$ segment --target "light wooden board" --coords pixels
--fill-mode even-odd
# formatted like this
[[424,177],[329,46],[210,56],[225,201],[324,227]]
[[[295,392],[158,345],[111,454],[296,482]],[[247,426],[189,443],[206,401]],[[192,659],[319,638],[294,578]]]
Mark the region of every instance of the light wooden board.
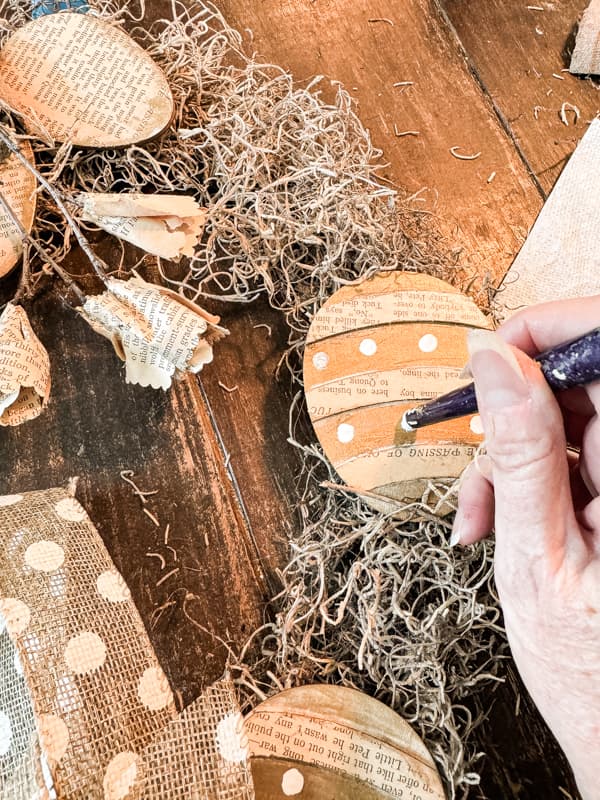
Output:
[[[320,73],[343,83],[357,101],[359,116],[372,133],[375,145],[383,147],[389,167],[382,172],[411,193],[419,192],[412,205],[433,217],[432,223],[446,235],[448,245],[466,272],[489,277],[496,283],[503,277],[541,206],[541,198],[511,140],[498,119],[491,102],[472,75],[460,46],[452,35],[435,0],[363,0],[350,6],[342,0],[287,0],[249,5],[245,0],[224,0],[220,8],[240,30],[250,27],[255,32],[251,44],[263,56],[290,69],[299,81]],[[482,154],[473,161],[458,160],[449,151],[455,145],[461,154]],[[418,131],[419,135],[396,136],[396,131]],[[411,86],[393,86],[402,81],[411,81]]]
[[[545,0],[495,0],[491,2],[473,2],[469,0],[443,0],[443,6],[465,50],[468,64],[489,93],[518,151],[547,196],[562,168],[591,121],[600,111],[600,95],[593,81],[572,75],[568,72],[576,25],[589,0],[563,0],[551,2]],[[569,103],[580,109],[580,120],[575,122],[575,112],[565,107],[567,126],[561,118],[562,103]],[[524,217],[523,225],[530,225],[532,221]]]

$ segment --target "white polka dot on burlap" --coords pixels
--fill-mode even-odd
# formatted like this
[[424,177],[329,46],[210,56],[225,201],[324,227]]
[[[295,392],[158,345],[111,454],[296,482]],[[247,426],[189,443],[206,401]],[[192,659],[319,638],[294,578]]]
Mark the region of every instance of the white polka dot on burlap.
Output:
[[152,711],[161,710],[173,702],[173,695],[167,679],[163,671],[158,667],[149,667],[144,672],[138,684],[138,696],[143,705]]
[[43,540],[34,543],[29,546],[25,553],[25,561],[27,565],[36,570],[46,572],[51,572],[56,570],[61,567],[64,562],[65,556],[63,548],[55,542],[48,540]]
[[69,668],[74,672],[78,674],[83,674],[95,671],[103,665],[106,658],[106,647],[102,639],[97,634],[87,631],[79,634],[71,638],[67,644],[65,651],[65,660]]
[[136,781],[137,773],[137,755],[130,751],[124,751],[115,756],[109,763],[105,772],[103,783],[104,795],[105,800],[123,800],[128,794]]
[[243,715],[239,712],[233,712],[228,714],[218,723],[216,733],[217,747],[218,751],[223,759],[230,762],[238,763],[246,760],[248,756],[248,741],[244,726]]
[[9,717],[4,712],[0,711],[0,756],[5,756],[10,750],[12,739],[12,729]]
[[80,504],[74,498],[68,497],[61,500],[56,504],[54,509],[57,515],[63,519],[69,521],[78,522],[86,520],[86,513]]
[[39,734],[43,749],[48,759],[56,763],[62,759],[66,751],[69,744],[69,733],[66,723],[59,717],[52,714],[40,714],[37,721]]
[[12,495],[8,495],[0,496],[0,507],[5,507],[13,505],[19,502],[23,499],[23,496],[19,494]]
[[8,631],[11,635],[16,636],[20,635],[26,630],[30,623],[31,613],[29,607],[23,602],[14,598],[2,598],[0,601],[0,613],[4,619]]
[[129,589],[121,575],[116,570],[109,570],[102,573],[98,578],[96,584],[98,592],[103,598],[111,602],[123,602],[130,599],[131,594]]

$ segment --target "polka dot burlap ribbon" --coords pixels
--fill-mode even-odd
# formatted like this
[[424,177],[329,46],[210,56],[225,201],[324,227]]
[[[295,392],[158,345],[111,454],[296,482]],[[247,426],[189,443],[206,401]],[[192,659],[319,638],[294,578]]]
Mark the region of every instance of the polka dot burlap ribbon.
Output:
[[0,497],[0,781],[1,800],[80,800],[112,800],[197,798],[201,800],[251,800],[253,794],[241,716],[230,681],[217,681],[180,715],[176,712],[172,691],[157,660],[125,582],[115,568],[99,536],[80,504],[63,489],[48,490]]

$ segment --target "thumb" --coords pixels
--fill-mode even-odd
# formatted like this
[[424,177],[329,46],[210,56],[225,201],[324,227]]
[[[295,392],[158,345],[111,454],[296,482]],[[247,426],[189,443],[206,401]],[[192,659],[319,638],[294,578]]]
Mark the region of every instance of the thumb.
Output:
[[541,372],[539,365],[489,331],[476,330],[470,332],[468,342],[471,370],[475,383],[479,410],[485,432],[487,451],[491,459],[495,499],[495,525],[498,544],[536,555],[554,553],[560,557],[574,512],[571,498],[564,428],[559,406]]

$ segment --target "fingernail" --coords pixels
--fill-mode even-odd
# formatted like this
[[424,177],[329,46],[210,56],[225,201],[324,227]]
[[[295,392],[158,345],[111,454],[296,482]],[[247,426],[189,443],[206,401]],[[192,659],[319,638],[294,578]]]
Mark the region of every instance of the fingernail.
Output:
[[455,516],[451,536],[449,542],[450,547],[454,547],[460,543],[461,537],[461,530],[463,522],[463,517],[462,512],[459,507]]
[[468,379],[473,377],[472,374],[470,367],[470,362],[468,362],[465,366],[460,372],[458,377],[461,379]]
[[470,358],[470,366],[477,390],[478,398],[484,406],[484,410],[499,410],[519,404],[529,396],[529,389],[515,355],[509,345],[494,332],[485,330],[473,330],[468,333],[467,341]]

